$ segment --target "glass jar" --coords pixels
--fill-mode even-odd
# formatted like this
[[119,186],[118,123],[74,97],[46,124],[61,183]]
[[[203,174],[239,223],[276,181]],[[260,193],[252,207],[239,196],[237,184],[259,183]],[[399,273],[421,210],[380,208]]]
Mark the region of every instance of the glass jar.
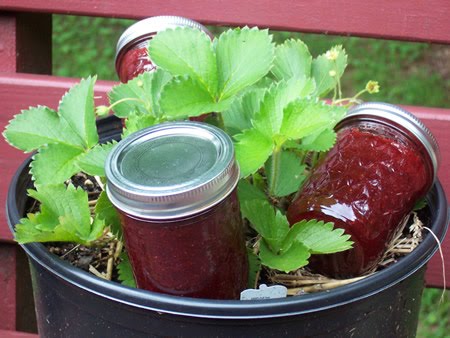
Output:
[[428,129],[413,115],[398,107],[382,103],[367,103],[352,108],[344,119],[336,126],[337,136],[336,144],[324,158],[312,171],[311,175],[287,211],[289,222],[293,224],[303,219],[316,219],[334,223],[336,227],[344,229],[354,243],[353,248],[347,251],[333,254],[311,256],[309,267],[316,272],[333,277],[351,277],[360,275],[373,269],[381,259],[388,245],[405,217],[412,209],[416,201],[424,196],[434,183],[439,162],[439,151],[436,141]]
[[156,67],[149,57],[147,51],[148,41],[159,32],[169,28],[184,27],[191,27],[199,29],[209,35],[212,40],[213,36],[207,28],[195,21],[186,18],[175,16],[155,16],[137,22],[128,28],[121,36],[118,41],[116,49],[115,65],[117,73],[121,82],[125,83],[140,74],[146,71],[153,71]]
[[106,162],[107,194],[121,216],[126,247],[137,283],[139,288],[180,296],[217,299],[238,299],[241,291],[247,287],[248,267],[244,233],[236,191],[236,186],[239,179],[239,169],[235,161],[232,141],[223,131],[210,125],[196,122],[171,122],[151,127],[131,135],[119,143],[110,154]]

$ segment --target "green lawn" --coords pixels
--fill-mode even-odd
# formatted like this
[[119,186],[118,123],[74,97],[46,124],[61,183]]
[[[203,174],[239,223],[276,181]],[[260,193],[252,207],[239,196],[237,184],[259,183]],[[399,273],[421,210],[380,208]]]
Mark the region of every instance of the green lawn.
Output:
[[[324,52],[335,44],[343,44],[349,56],[349,66],[343,80],[344,94],[350,96],[363,87],[368,80],[378,80],[381,86],[380,93],[363,99],[405,104],[410,104],[426,106],[450,107],[449,93],[450,89],[450,47],[420,43],[416,43],[305,34],[293,34],[306,42],[314,56]],[[93,18],[68,16],[54,16],[53,51],[53,71],[56,75],[79,77],[97,74],[100,79],[117,80],[114,64],[115,45],[119,36],[133,21],[127,20]],[[426,289],[423,294],[418,337],[434,337],[439,338],[450,337],[450,292],[446,291],[446,300],[439,305],[441,290]],[[293,35],[288,33],[277,33],[276,37],[277,43]]]

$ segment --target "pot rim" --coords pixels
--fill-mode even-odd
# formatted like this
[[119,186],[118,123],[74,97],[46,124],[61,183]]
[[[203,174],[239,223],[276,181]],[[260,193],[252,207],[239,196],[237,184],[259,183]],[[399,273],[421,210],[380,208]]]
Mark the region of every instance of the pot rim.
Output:
[[[150,310],[162,313],[201,318],[228,319],[255,319],[291,316],[320,311],[344,305],[364,299],[380,292],[404,280],[425,265],[437,250],[438,246],[433,236],[427,235],[414,251],[387,268],[361,280],[332,290],[281,299],[243,301],[235,300],[218,300],[200,299],[167,295],[140,289],[129,288],[118,283],[100,279],[91,274],[73,266],[52,254],[40,243],[33,243],[21,245],[29,257],[46,269],[66,282],[98,296],[133,307]],[[437,180],[427,196],[428,203],[432,216],[431,228],[441,242],[445,236],[449,221],[449,213],[446,197],[440,182]],[[28,166],[31,158],[27,158],[18,169],[9,186],[6,210],[7,221],[11,231],[20,218],[16,201],[16,188],[19,183],[19,178],[24,175],[28,175]]]

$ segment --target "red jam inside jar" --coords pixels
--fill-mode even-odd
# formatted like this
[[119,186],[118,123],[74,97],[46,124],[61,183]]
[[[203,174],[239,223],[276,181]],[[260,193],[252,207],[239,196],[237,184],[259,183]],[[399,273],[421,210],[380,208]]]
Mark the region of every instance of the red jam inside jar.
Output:
[[138,75],[143,73],[147,71],[148,72],[155,70],[156,66],[152,63],[148,55],[147,49],[147,45],[148,39],[139,43],[131,45],[129,49],[120,51],[123,53],[118,55],[116,63],[116,68],[119,78],[121,82],[125,83],[132,79]]
[[235,190],[226,199],[206,212],[186,218],[182,218],[165,222],[150,221],[143,219],[137,219],[129,215],[121,214],[127,251],[134,268],[134,272],[139,288],[175,295],[198,298],[221,299],[239,299],[240,292],[246,287],[247,276],[246,253],[243,244],[245,240],[243,234],[238,202]]
[[116,59],[115,63],[117,73],[121,82],[125,83],[137,76],[147,71],[153,71],[156,67],[152,62],[147,51],[148,42],[159,32],[169,28],[182,27],[189,27],[196,28],[204,32],[212,38],[213,36],[206,27],[195,21],[186,18],[175,16],[155,16],[137,22],[128,28],[121,36],[118,41],[116,51]]
[[316,219],[334,223],[335,227],[344,229],[354,243],[353,248],[347,251],[326,255],[313,255],[310,260],[310,269],[328,276],[343,278],[356,276],[366,273],[376,266],[384,253],[387,245],[398,229],[403,219],[412,209],[416,201],[424,196],[432,186],[437,168],[439,155],[436,142],[426,127],[410,114],[394,106],[376,103],[359,105],[350,111],[348,115],[336,128],[338,134],[336,144],[314,170],[296,198],[288,209],[287,216],[291,225],[303,219]]
[[236,192],[236,185],[239,178],[239,170],[235,162],[232,142],[222,130],[206,124],[193,122],[173,122],[147,128],[126,138],[111,152],[106,163],[107,189],[108,196],[121,215],[125,243],[138,287],[147,290],[180,296],[215,299],[238,299],[241,291],[247,287],[248,267],[244,232]]

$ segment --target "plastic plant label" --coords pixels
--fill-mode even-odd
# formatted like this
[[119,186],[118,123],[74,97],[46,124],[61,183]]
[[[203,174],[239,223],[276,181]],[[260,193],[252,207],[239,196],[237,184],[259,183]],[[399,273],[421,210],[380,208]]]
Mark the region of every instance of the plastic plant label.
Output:
[[265,284],[261,284],[258,289],[247,289],[241,292],[240,300],[259,300],[270,299],[283,298],[287,297],[287,287],[279,285],[269,286]]

